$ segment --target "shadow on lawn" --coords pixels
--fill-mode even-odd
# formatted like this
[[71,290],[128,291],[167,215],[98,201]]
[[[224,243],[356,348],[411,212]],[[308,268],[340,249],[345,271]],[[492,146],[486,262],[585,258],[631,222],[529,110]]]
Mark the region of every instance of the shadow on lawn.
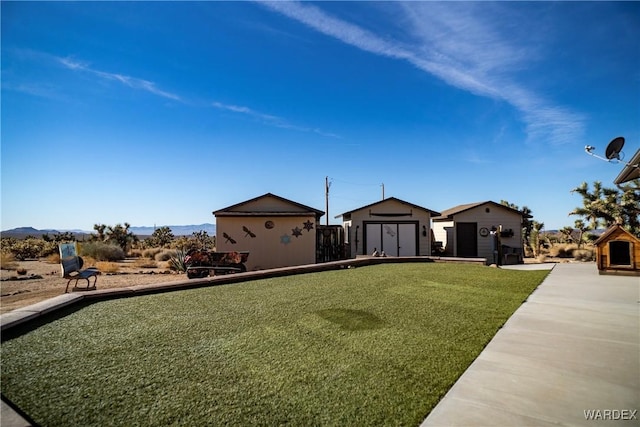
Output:
[[384,326],[383,320],[373,314],[363,310],[358,310],[338,308],[334,308],[332,309],[328,309],[316,311],[317,314],[324,319],[338,325],[343,329],[353,331],[378,329]]
[[44,314],[36,318],[5,330],[0,337],[2,343],[28,333],[42,326],[69,315],[82,309],[96,302],[94,301],[83,301]]

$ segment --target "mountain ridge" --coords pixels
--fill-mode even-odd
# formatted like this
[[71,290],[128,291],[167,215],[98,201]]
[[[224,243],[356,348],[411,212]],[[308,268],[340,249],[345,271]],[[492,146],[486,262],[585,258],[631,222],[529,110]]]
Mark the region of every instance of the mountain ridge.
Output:
[[[41,237],[42,234],[55,234],[59,233],[70,232],[74,234],[88,235],[96,232],[94,230],[68,229],[37,229],[30,226],[20,227],[1,231],[2,237],[10,237],[23,238],[31,235],[35,237]],[[209,236],[215,236],[216,230],[216,224],[204,223],[203,224],[183,225],[167,225],[175,236],[187,236],[200,231],[206,231]],[[149,236],[153,234],[154,230],[166,226],[132,226],[128,229],[137,236]]]

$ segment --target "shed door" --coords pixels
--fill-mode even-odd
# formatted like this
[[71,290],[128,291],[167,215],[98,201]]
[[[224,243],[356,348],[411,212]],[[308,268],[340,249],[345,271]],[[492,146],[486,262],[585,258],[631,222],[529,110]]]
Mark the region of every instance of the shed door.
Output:
[[375,251],[381,252],[382,245],[382,241],[381,224],[367,224],[365,229],[366,235],[366,250],[365,254],[370,255]]
[[416,224],[398,224],[399,246],[398,252],[398,256],[417,256],[416,243]]
[[456,243],[457,251],[456,256],[461,257],[477,257],[477,223],[466,223],[460,222],[456,224]]
[[387,256],[416,256],[416,224],[410,223],[370,223],[366,225],[366,254],[372,254],[376,249],[380,254],[383,250]]

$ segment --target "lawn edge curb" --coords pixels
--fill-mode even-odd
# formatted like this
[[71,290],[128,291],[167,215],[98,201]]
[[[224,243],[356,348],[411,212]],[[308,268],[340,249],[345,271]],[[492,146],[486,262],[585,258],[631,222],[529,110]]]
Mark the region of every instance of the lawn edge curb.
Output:
[[117,298],[124,298],[159,293],[245,282],[253,280],[333,270],[361,267],[386,263],[415,263],[426,262],[486,264],[486,258],[464,258],[427,256],[407,257],[385,257],[359,256],[354,259],[287,267],[217,276],[200,279],[193,279],[143,285],[137,285],[123,288],[101,289],[89,291],[67,293],[0,315],[0,332],[4,333],[19,326],[24,326],[41,318],[45,315],[54,313],[75,305]]

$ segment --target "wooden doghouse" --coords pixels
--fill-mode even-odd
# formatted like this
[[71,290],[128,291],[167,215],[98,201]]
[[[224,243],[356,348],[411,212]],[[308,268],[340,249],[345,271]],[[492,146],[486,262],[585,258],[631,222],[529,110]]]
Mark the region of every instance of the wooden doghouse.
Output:
[[596,262],[600,274],[613,274],[640,275],[640,239],[627,231],[619,225],[616,224],[607,229],[595,242],[596,248]]

